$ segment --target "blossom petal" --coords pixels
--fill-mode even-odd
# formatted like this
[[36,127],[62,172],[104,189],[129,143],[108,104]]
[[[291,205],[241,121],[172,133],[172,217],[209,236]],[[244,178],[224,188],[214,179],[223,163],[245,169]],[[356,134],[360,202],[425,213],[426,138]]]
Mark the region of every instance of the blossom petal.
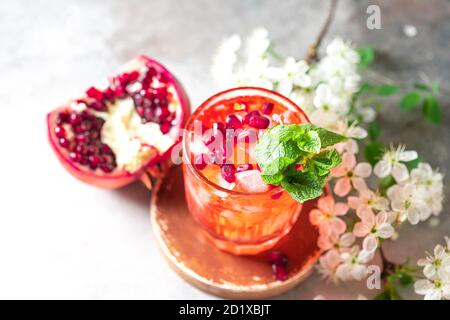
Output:
[[343,197],[349,193],[351,191],[352,187],[350,178],[346,177],[345,177],[338,179],[334,187],[334,190],[335,194],[341,197]]
[[347,247],[351,246],[355,241],[355,236],[350,232],[348,232],[341,235],[339,242],[340,246]]
[[358,164],[357,164],[354,170],[354,173],[358,176],[362,178],[366,178],[370,176],[372,171],[372,168],[370,164],[368,163],[363,162]]
[[352,169],[354,168],[356,164],[356,160],[355,155],[345,152],[342,156],[342,163],[344,167],[348,169]]
[[423,271],[424,275],[428,278],[431,278],[435,276],[436,272],[436,270],[435,266],[431,264],[427,264],[424,268]]
[[365,250],[369,252],[373,252],[377,249],[378,245],[378,241],[376,237],[371,234],[370,234],[363,240],[363,244],[362,245],[364,250]]
[[391,173],[392,167],[390,163],[386,160],[383,159],[376,163],[376,164],[374,168],[374,172],[377,176],[382,178],[387,176]]
[[311,210],[309,218],[312,225],[318,226],[323,222],[324,218],[323,212],[318,209],[314,209],[312,210]]
[[351,179],[352,184],[355,189],[359,191],[363,190],[367,190],[367,186],[366,182],[361,178],[355,177]]
[[340,202],[339,202],[335,204],[334,209],[334,214],[337,216],[341,216],[346,214],[348,210],[349,209],[347,204]]
[[356,223],[353,230],[353,234],[357,237],[365,237],[370,231],[370,227],[367,225],[361,222],[357,222],[359,223]]
[[396,181],[399,183],[403,182],[407,180],[409,176],[409,173],[407,168],[405,164],[401,163],[398,163],[394,165],[392,170],[392,174]]
[[430,281],[425,279],[421,279],[421,280],[416,281],[414,285],[415,292],[418,294],[424,295],[428,292],[433,289],[433,285]]
[[412,151],[405,151],[401,152],[398,156],[398,159],[401,161],[406,162],[414,160],[418,158],[418,155],[416,151],[410,150]]
[[394,233],[395,230],[394,229],[390,224],[386,223],[383,224],[377,228],[377,236],[383,239],[387,239],[391,237]]

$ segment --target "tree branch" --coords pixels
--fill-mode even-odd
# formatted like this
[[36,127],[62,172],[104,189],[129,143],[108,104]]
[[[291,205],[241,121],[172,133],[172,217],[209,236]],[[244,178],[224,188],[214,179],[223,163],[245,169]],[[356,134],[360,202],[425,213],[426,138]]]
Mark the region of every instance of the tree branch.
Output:
[[317,53],[321,43],[329,28],[334,17],[337,5],[337,0],[331,0],[330,9],[329,7],[328,15],[323,26],[318,35],[316,41],[311,44],[308,49],[307,53],[305,57],[305,61],[309,64],[314,61],[317,60]]

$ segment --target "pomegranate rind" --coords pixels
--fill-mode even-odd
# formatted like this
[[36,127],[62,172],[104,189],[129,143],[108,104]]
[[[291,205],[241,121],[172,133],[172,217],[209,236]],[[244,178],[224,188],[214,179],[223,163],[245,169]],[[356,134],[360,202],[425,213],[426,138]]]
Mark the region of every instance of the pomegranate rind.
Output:
[[155,149],[154,154],[143,167],[135,172],[131,173],[125,170],[117,169],[110,173],[104,173],[98,170],[94,171],[86,167],[73,162],[68,157],[69,152],[60,146],[54,133],[56,125],[56,117],[61,112],[71,110],[70,105],[75,99],[54,110],[47,115],[47,123],[48,137],[50,144],[58,159],[65,169],[76,178],[83,182],[100,188],[113,189],[121,188],[138,180],[142,180],[147,187],[152,188],[149,182],[149,177],[153,177],[157,179],[161,178],[160,174],[155,176],[155,172],[162,174],[165,172],[154,168],[161,167],[166,168],[172,164],[170,157],[173,147],[182,140],[181,131],[185,124],[190,114],[190,103],[186,92],[179,81],[174,77],[170,71],[158,62],[144,55],[140,55],[123,66],[119,71],[132,70],[144,65],[151,65],[166,76],[176,94],[175,99],[179,102],[179,107],[176,111],[176,124],[172,127],[168,133],[174,140],[173,144],[168,150],[161,154]]

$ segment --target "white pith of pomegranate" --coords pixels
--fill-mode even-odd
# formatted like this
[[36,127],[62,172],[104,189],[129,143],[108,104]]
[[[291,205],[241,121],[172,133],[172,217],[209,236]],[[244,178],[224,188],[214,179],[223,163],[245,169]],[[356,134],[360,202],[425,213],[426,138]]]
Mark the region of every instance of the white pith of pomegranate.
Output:
[[189,102],[183,88],[167,69],[157,62],[145,56],[141,56],[128,63],[104,85],[90,87],[83,96],[51,112],[47,117],[49,138],[52,146],[63,165],[75,176],[83,181],[102,187],[113,188],[120,187],[140,178],[144,171],[151,171],[153,167],[168,160],[171,149],[179,140],[179,131],[183,127],[189,112]]

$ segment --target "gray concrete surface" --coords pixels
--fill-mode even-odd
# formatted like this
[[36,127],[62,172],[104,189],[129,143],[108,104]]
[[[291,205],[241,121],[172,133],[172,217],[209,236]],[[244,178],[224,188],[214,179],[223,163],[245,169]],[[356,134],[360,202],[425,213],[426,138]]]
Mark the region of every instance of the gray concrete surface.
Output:
[[[244,35],[257,26],[267,27],[280,53],[301,57],[317,33],[326,13],[327,1],[263,0],[119,1],[50,1],[0,1],[0,168],[0,297],[5,298],[173,298],[182,299],[212,298],[185,283],[169,270],[158,252],[152,236],[148,216],[148,193],[137,184],[115,192],[94,189],[79,183],[67,175],[57,163],[46,142],[44,117],[46,113],[59,103],[83,90],[95,81],[102,78],[124,62],[143,52],[161,61],[173,71],[186,87],[194,107],[216,90],[209,73],[211,57],[222,37],[237,32]],[[421,72],[440,82],[446,93],[441,98],[443,109],[443,124],[436,126],[424,122],[418,112],[409,114],[400,111],[395,100],[387,100],[380,116],[384,141],[401,142],[416,150],[435,166],[448,173],[450,168],[449,154],[450,138],[450,85],[450,2],[446,0],[428,0],[357,1],[341,0],[335,20],[325,42],[338,34],[361,45],[375,45],[379,57],[373,68],[375,74],[385,76],[400,84],[415,81]],[[400,238],[387,246],[387,255],[398,262],[407,257],[417,258],[450,233],[449,204],[447,200],[439,227],[432,228],[426,225],[402,228]],[[348,283],[338,287],[323,282],[315,274],[304,283],[279,298],[294,299],[309,299],[320,293],[329,298],[355,298],[357,293],[374,294],[358,283]],[[366,9],[369,4],[379,4],[382,12],[382,30],[366,29]],[[401,30],[406,23],[418,27],[418,36],[407,38]]]

